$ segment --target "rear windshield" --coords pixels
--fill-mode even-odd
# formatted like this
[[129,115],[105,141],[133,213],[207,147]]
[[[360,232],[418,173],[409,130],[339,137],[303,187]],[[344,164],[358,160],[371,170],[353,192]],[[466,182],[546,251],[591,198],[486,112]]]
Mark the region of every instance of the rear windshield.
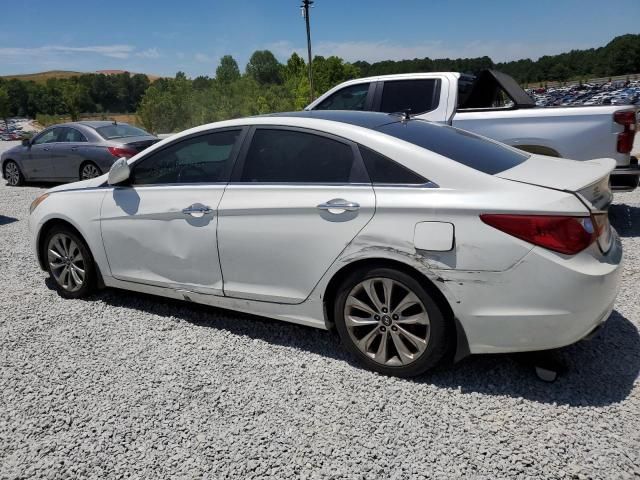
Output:
[[125,124],[115,124],[96,128],[96,130],[103,138],[108,140],[113,139],[127,137],[146,136],[151,135],[144,130]]
[[397,122],[380,126],[377,130],[444,156],[479,171],[493,175],[517,166],[529,158],[528,154],[486,139],[466,131],[447,126],[434,124],[423,120],[410,120],[405,122]]

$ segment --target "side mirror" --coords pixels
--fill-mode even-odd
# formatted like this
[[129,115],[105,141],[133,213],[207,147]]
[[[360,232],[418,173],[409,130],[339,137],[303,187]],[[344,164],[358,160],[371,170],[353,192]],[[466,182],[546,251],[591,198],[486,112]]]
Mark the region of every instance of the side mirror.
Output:
[[118,159],[111,167],[108,176],[108,185],[116,185],[121,183],[129,179],[130,175],[130,169],[126,158],[123,157]]
[[29,147],[31,144],[30,140],[25,138],[26,139],[22,139],[22,146]]

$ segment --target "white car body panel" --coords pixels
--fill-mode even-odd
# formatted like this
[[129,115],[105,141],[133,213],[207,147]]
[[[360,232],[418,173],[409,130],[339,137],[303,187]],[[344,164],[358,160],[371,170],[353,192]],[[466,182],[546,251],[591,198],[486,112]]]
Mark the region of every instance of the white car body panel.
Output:
[[[216,249],[216,234],[218,220],[215,211],[227,184],[213,185],[172,186],[139,186],[111,189],[104,197],[101,209],[101,226],[103,242],[111,273],[116,279],[174,288],[183,288],[204,293],[222,294],[222,274],[217,256],[210,253]],[[211,207],[213,212],[198,218],[183,215],[182,209],[198,203]]]
[[[321,131],[352,140],[397,161],[435,183],[417,187],[389,186],[324,186],[284,187],[244,184],[169,187],[175,195],[149,193],[161,187],[115,187],[106,185],[106,176],[50,189],[48,198],[32,212],[29,220],[35,254],[43,225],[52,218],[67,221],[86,239],[106,286],[171,297],[327,329],[324,301],[327,286],[340,270],[356,262],[374,259],[394,261],[416,270],[441,292],[465,332],[471,353],[504,352],[553,348],[578,341],[608,316],[617,292],[622,251],[615,232],[614,245],[605,255],[594,245],[572,257],[552,252],[506,234],[480,221],[479,214],[509,212],[589,216],[589,210],[573,193],[521,183],[523,179],[535,180],[536,170],[524,173],[528,162],[548,161],[547,157],[532,157],[525,163],[498,176],[487,175],[422,148],[366,128],[334,121],[295,117],[255,117],[201,126],[163,140],[127,161],[130,165],[168,144],[194,133],[235,125],[282,125]],[[357,214],[338,223],[315,207],[336,197],[361,204]],[[576,165],[575,189],[612,170],[612,161]],[[212,206],[216,213],[200,223],[178,216],[178,210],[196,202]],[[421,229],[425,221],[451,225],[430,240]],[[219,252],[221,269],[211,265]],[[453,242],[452,250],[437,251]],[[191,234],[201,228],[202,238]],[[543,174],[538,180],[549,181]],[[454,241],[448,236],[453,229]]]
[[[220,205],[218,234],[219,240],[220,261],[225,280],[224,293],[231,297],[288,303],[300,303],[307,298],[316,284],[333,262],[373,216],[375,209],[375,196],[372,186],[260,185],[239,185],[228,186]],[[360,205],[358,210],[336,215],[330,211],[318,210],[317,205],[340,198]]]

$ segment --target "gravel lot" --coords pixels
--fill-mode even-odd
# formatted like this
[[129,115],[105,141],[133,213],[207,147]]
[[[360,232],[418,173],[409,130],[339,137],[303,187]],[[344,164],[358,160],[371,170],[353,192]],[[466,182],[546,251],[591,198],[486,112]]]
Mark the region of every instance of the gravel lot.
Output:
[[626,250],[625,274],[616,309],[602,331],[594,339],[559,351],[568,370],[554,383],[543,383],[535,378],[526,356],[477,356],[414,380],[387,378],[361,369],[351,363],[333,335],[313,329],[121,291],[106,290],[85,301],[62,300],[38,267],[30,251],[26,219],[29,203],[44,187],[9,188],[0,182],[0,478],[98,478],[111,477],[194,478],[456,478],[636,478],[640,476],[640,334],[640,193],[618,195],[612,211]]

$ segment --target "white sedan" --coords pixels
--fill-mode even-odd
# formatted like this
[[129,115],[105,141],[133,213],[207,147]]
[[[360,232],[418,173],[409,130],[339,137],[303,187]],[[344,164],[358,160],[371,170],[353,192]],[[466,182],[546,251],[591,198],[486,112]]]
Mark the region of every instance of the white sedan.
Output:
[[108,175],[51,189],[32,202],[30,220],[34,248],[41,267],[50,273],[62,297],[80,298],[103,286],[143,292],[257,314],[309,326],[337,330],[345,347],[369,368],[387,374],[406,376],[419,374],[439,363],[452,348],[457,355],[550,349],[571,344],[587,336],[609,317],[618,290],[622,256],[621,244],[606,215],[611,196],[607,180],[616,162],[610,159],[579,162],[529,154],[455,128],[385,113],[314,111],[239,119],[201,126],[170,137],[130,159],[116,161]]

